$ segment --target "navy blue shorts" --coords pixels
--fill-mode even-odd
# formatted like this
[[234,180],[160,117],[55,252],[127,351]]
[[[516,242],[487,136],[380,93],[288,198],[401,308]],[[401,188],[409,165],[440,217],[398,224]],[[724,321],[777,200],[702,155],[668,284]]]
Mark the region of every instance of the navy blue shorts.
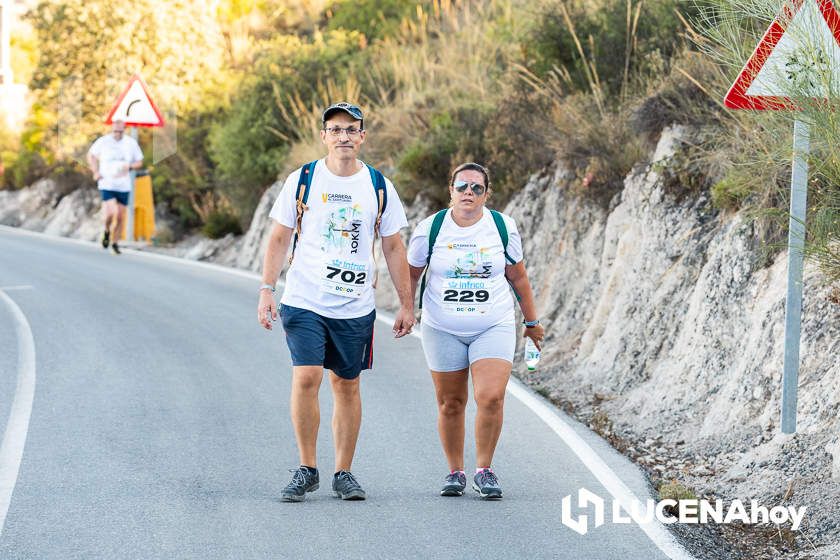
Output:
[[102,199],[104,201],[114,198],[116,199],[118,203],[124,206],[127,206],[129,202],[129,192],[124,192],[108,190],[100,190]]
[[333,371],[339,376],[346,379],[356,379],[362,370],[371,369],[373,361],[373,334],[376,314],[375,310],[363,317],[347,319],[335,319],[324,317],[309,310],[280,304],[281,319],[294,366],[318,365]]

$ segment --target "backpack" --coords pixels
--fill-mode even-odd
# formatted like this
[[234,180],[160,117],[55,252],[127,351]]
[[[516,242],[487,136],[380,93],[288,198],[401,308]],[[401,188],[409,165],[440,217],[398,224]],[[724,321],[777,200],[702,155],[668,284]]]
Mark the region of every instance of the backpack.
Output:
[[[318,160],[305,164],[301,169],[300,177],[298,182],[296,198],[297,202],[296,223],[292,249],[288,262],[291,266],[298,241],[301,233],[302,220],[304,212],[308,209],[307,203],[315,168]],[[387,205],[387,192],[384,175],[369,164],[365,164],[369,171],[374,189],[378,204],[377,217],[374,226],[374,238],[372,244],[372,250],[374,261],[374,277],[372,285],[375,289],[378,281],[378,269],[376,265],[375,242],[378,236],[382,217]]]
[[[448,210],[444,209],[437,212],[433,218],[429,233],[428,242],[428,253],[426,266],[421,283],[419,308],[422,309],[423,303],[423,295],[425,291],[426,283],[426,279],[433,250],[437,238]],[[514,259],[508,254],[507,249],[509,238],[508,232],[501,213],[495,210],[489,209],[502,242],[504,254],[507,262],[511,264],[515,264]],[[521,298],[511,284],[511,286],[518,302]]]

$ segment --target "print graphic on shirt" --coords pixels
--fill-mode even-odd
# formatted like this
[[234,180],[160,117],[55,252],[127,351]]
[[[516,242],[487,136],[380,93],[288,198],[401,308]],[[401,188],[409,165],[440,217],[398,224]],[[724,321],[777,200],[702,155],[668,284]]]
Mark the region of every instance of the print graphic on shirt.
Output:
[[[346,205],[331,212],[327,218],[321,238],[321,249],[326,257],[321,273],[321,290],[341,297],[358,298],[362,296],[366,286],[368,264],[366,254],[359,251],[362,228],[362,211],[360,205]],[[336,195],[324,193],[321,198],[325,203],[336,202],[352,202],[350,195]]]
[[486,248],[479,248],[474,245],[460,244],[448,244],[447,249],[461,253],[454,259],[454,263],[447,269],[442,287],[441,299],[443,308],[446,313],[457,315],[481,315],[486,313],[490,310],[491,290],[491,284],[489,280],[492,274],[493,265],[491,252]]
[[486,248],[481,248],[476,251],[472,251],[458,257],[454,265],[446,273],[446,278],[489,278],[492,273],[492,256]]
[[362,211],[359,205],[340,207],[330,213],[326,220],[322,237],[321,250],[333,254],[337,253],[344,254],[348,252],[352,255],[359,255],[359,246],[362,228]]

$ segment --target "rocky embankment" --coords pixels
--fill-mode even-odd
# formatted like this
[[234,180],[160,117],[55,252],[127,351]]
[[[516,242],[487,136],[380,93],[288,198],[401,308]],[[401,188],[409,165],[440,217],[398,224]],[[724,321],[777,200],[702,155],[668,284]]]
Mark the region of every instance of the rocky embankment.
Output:
[[[654,162],[665,162],[684,132],[667,128],[650,162],[640,163],[625,181],[625,188],[607,208],[571,192],[572,178],[559,166],[534,176],[503,210],[515,218],[523,235],[527,265],[548,334],[539,373],[528,376],[521,366],[519,376],[608,439],[647,470],[654,484],[675,481],[698,497],[755,500],[768,507],[779,504],[809,507],[803,528],[795,533],[782,528],[717,527],[712,546],[691,547],[699,558],[840,558],[840,381],[840,287],[829,285],[815,268],[806,265],[797,435],[781,435],[779,427],[787,255],[782,251],[766,266],[758,266],[754,227],[744,214],[716,212],[705,195],[681,197],[666,192]],[[96,191],[79,190],[62,197],[51,195],[49,180],[18,193],[0,192],[0,223],[91,240],[100,232]],[[259,271],[269,225],[268,212],[281,187],[279,182],[265,192],[246,235],[213,241],[194,236],[162,252]],[[412,226],[434,209],[420,200],[406,209]],[[396,300],[386,281],[376,296],[381,307],[392,307]]]

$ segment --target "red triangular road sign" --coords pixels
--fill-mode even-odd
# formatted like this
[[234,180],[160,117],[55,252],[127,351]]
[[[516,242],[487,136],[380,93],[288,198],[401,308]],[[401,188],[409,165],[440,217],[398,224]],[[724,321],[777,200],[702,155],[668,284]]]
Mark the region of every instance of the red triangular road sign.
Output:
[[[793,88],[784,81],[791,79],[789,67],[793,55],[803,37],[808,37],[809,48],[818,47],[826,56],[825,60],[834,67],[834,74],[840,72],[840,17],[831,0],[791,0],[784,5],[782,12],[770,26],[724,99],[725,106],[732,109],[776,110],[795,110],[796,106],[788,96]],[[815,99],[824,98],[823,90],[814,89]]]
[[108,115],[105,122],[110,125],[117,120],[121,120],[130,126],[153,127],[161,127],[165,124],[162,114],[152,100],[147,88],[139,74],[135,74],[129,81],[125,89],[115,102]]

